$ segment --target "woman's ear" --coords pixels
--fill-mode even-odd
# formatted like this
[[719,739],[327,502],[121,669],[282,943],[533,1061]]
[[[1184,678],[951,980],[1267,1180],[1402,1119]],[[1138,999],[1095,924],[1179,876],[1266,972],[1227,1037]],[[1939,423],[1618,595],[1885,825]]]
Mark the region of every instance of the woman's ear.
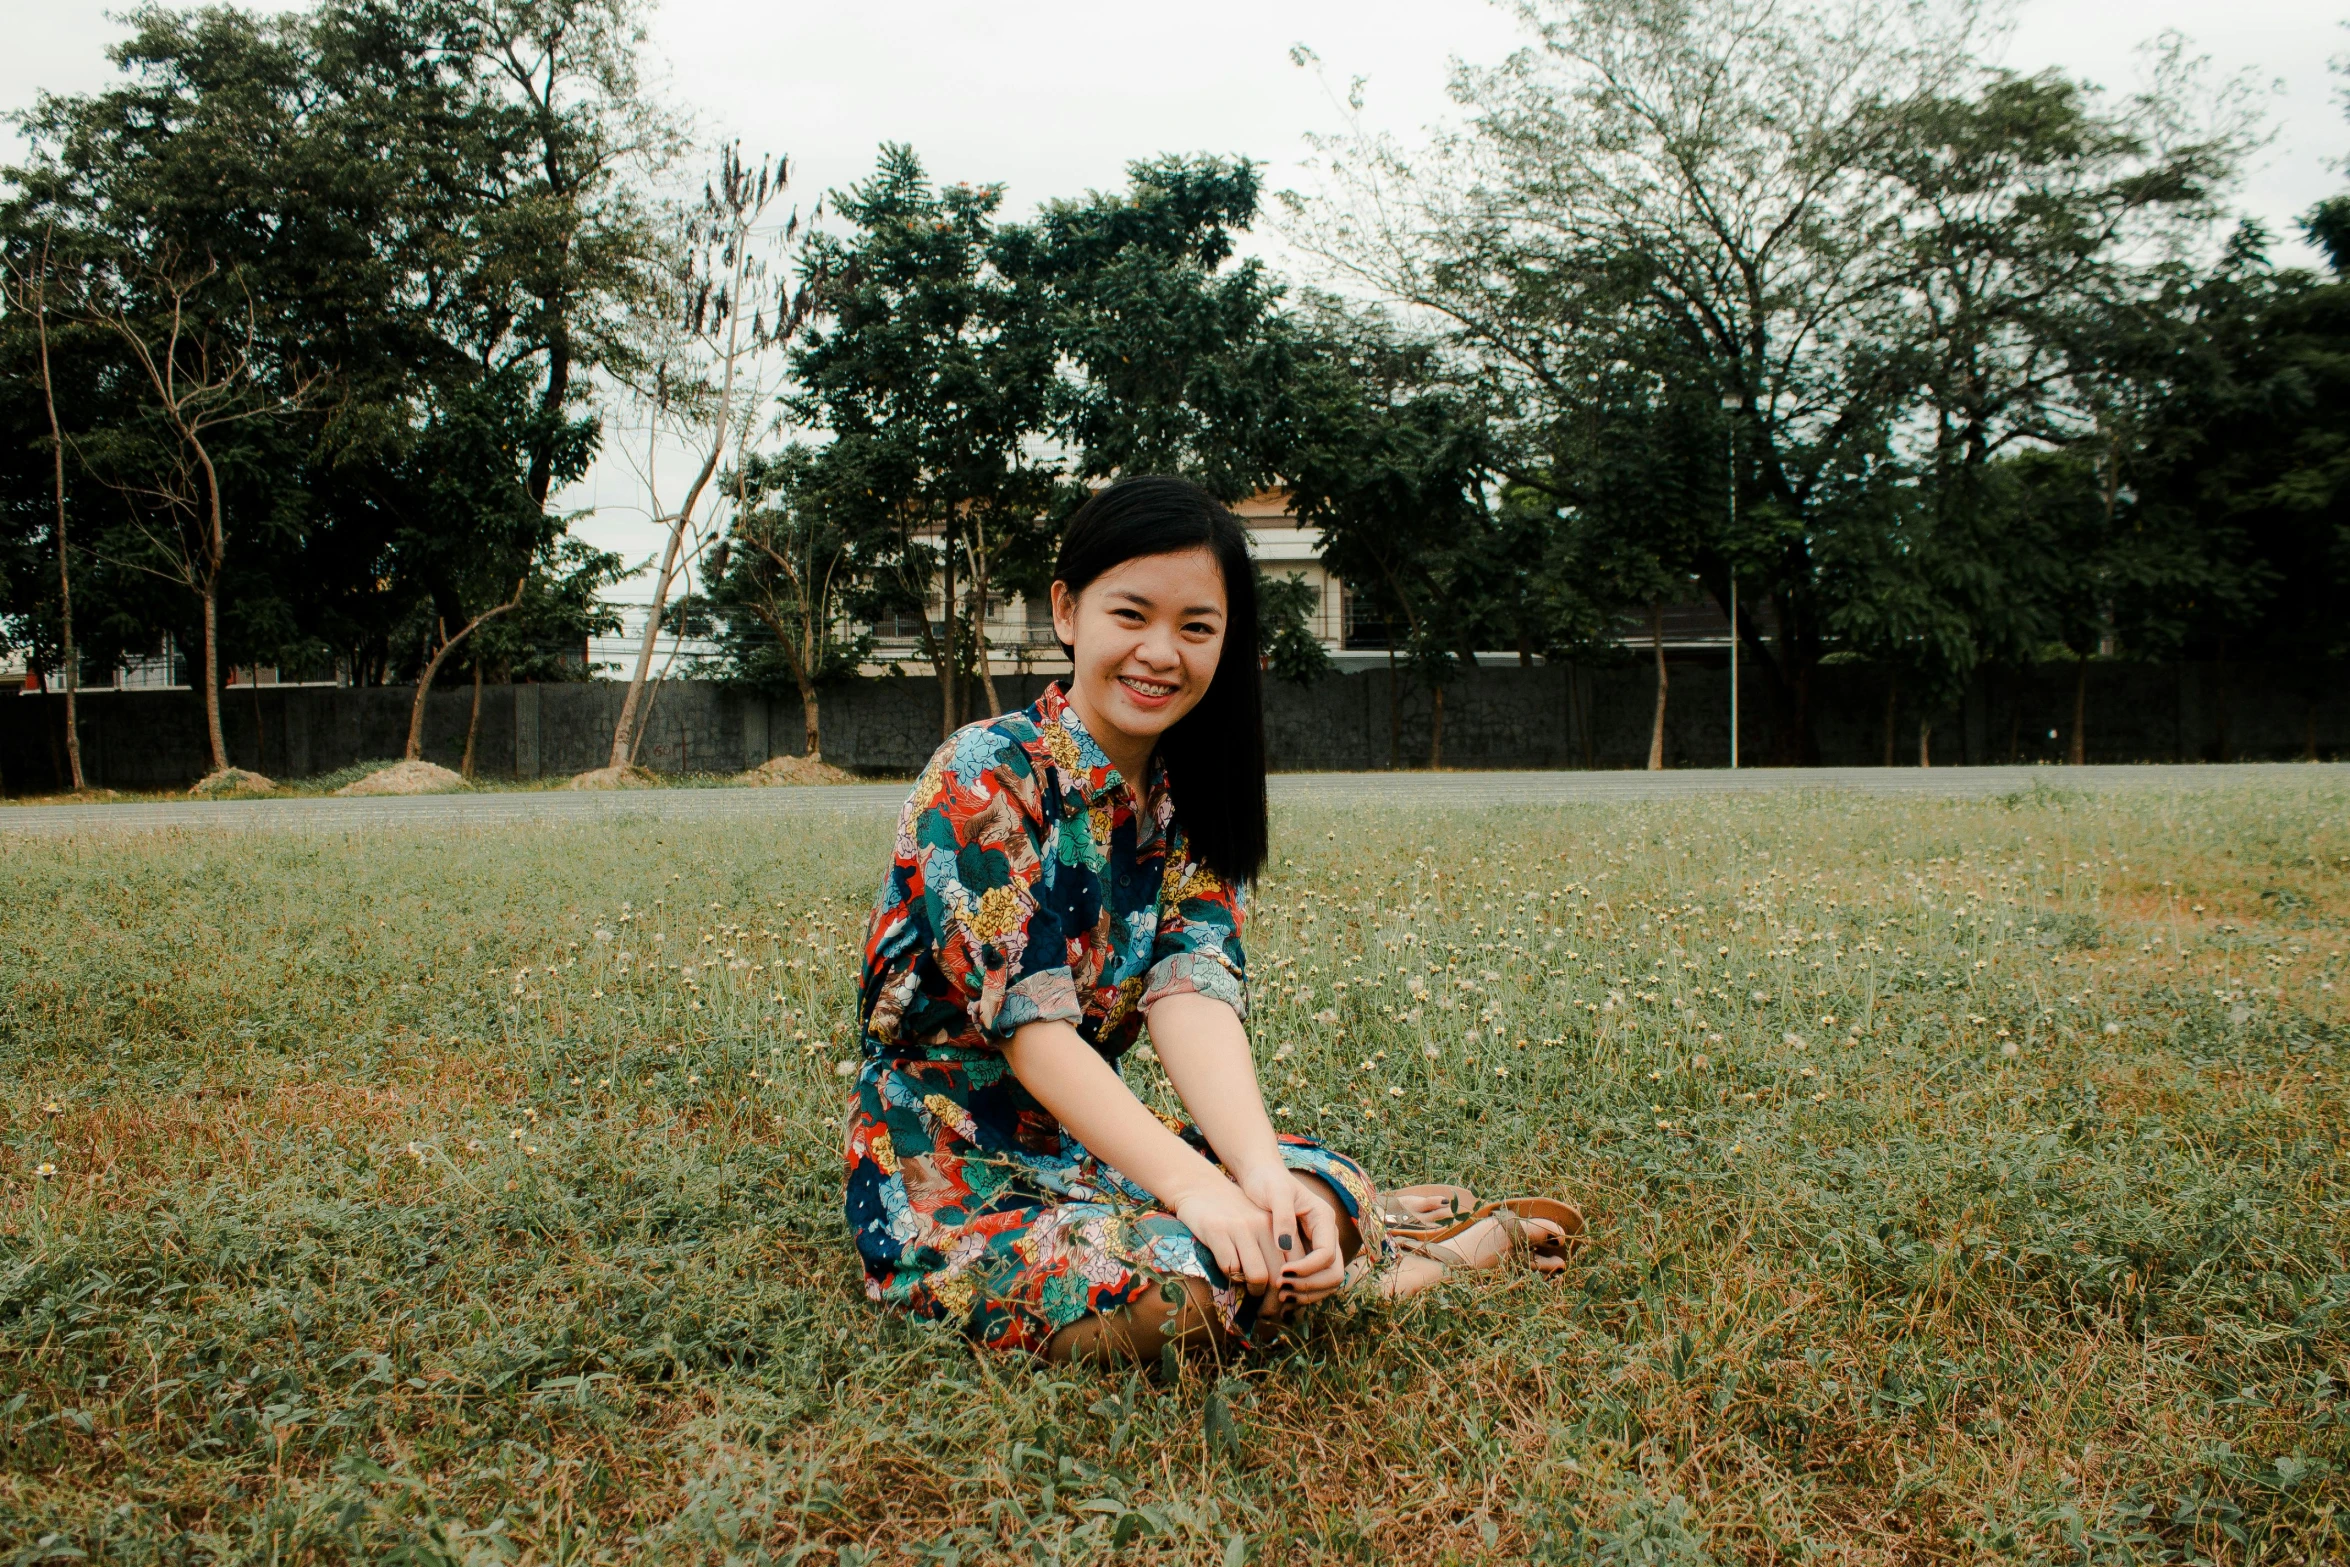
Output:
[[1053,623],[1057,639],[1066,647],[1075,648],[1078,594],[1070,590],[1064,582],[1056,580],[1050,586]]

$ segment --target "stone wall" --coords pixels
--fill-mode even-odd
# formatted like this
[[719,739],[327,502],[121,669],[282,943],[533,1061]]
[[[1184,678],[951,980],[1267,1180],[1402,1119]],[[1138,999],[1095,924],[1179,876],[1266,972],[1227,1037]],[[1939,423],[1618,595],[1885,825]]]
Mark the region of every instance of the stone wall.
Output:
[[[2087,688],[2088,759],[2105,762],[2326,757],[2350,755],[2350,670],[2092,663]],[[1630,768],[1645,764],[1654,697],[1653,670],[1637,662],[1613,666],[1490,667],[1463,676],[1444,693],[1442,763],[1465,768]],[[402,751],[412,692],[404,688],[244,687],[226,692],[223,719],[232,761],[283,780],[315,776]],[[1428,764],[1433,707],[1428,690],[1376,668],[1303,686],[1269,682],[1266,731],[1277,770],[1371,770]],[[475,733],[476,775],[501,780],[560,777],[603,764],[623,690],[611,682],[487,687]],[[800,702],[692,680],[657,687],[640,761],[663,773],[730,773],[803,748]],[[190,691],[92,691],[79,700],[85,768],[92,784],[126,790],[182,789],[204,770],[202,705]],[[2024,675],[1979,678],[1961,703],[1931,716],[1937,764],[2062,760],[2067,752],[2076,670],[2056,664]],[[933,679],[906,676],[860,679],[827,689],[820,700],[825,757],[859,772],[906,775],[919,767],[939,740],[941,696]],[[1885,676],[1866,665],[1822,667],[1813,703],[1823,763],[1867,766],[1883,761]],[[1673,767],[1716,767],[1728,762],[1728,684],[1724,664],[1691,659],[1670,664],[1666,758]],[[0,788],[11,794],[52,792],[65,786],[62,695],[0,696]],[[428,702],[425,755],[452,767],[462,758],[473,703],[470,686],[435,692]],[[1751,667],[1742,681],[1741,752],[1748,766],[1770,761],[1770,715]],[[1894,762],[1916,764],[1918,715],[1905,701],[1897,705]],[[1006,703],[1031,701],[1049,676],[998,679]]]

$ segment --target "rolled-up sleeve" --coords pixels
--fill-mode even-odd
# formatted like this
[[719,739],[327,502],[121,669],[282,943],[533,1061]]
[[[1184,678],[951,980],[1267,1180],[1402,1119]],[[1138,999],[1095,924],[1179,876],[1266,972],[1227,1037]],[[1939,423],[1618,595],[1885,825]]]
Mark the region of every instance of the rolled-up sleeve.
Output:
[[1248,1017],[1247,981],[1241,935],[1244,913],[1242,892],[1208,869],[1186,859],[1171,856],[1162,892],[1157,930],[1140,1006],[1145,1010],[1169,995],[1196,994],[1226,1002],[1243,1021]]
[[920,869],[915,879],[932,942],[931,960],[961,1003],[972,1025],[989,1043],[1001,1044],[1027,1022],[1081,1022],[1083,1014],[1068,961],[1068,943],[1059,916],[1036,897],[1052,849],[1036,808],[1036,780],[1018,746],[1004,743],[983,757],[964,754],[941,758],[934,797],[910,814],[901,834],[901,856],[911,855]]

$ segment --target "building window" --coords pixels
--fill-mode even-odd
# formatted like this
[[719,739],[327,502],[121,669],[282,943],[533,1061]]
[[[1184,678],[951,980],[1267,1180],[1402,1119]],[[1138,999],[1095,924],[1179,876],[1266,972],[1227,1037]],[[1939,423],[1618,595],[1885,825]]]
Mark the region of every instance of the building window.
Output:
[[1351,592],[1343,594],[1343,647],[1348,650],[1385,651],[1397,645],[1396,630],[1375,604],[1368,603]]

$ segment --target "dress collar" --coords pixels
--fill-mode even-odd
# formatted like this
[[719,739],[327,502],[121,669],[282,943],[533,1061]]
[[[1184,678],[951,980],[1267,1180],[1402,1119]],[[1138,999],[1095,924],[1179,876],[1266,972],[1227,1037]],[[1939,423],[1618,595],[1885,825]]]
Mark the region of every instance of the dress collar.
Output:
[[[1081,790],[1089,808],[1112,803],[1126,781],[1093,738],[1058,680],[1049,685],[1031,709],[1044,755],[1062,766]],[[1144,799],[1154,803],[1164,792],[1164,765],[1153,753]]]

